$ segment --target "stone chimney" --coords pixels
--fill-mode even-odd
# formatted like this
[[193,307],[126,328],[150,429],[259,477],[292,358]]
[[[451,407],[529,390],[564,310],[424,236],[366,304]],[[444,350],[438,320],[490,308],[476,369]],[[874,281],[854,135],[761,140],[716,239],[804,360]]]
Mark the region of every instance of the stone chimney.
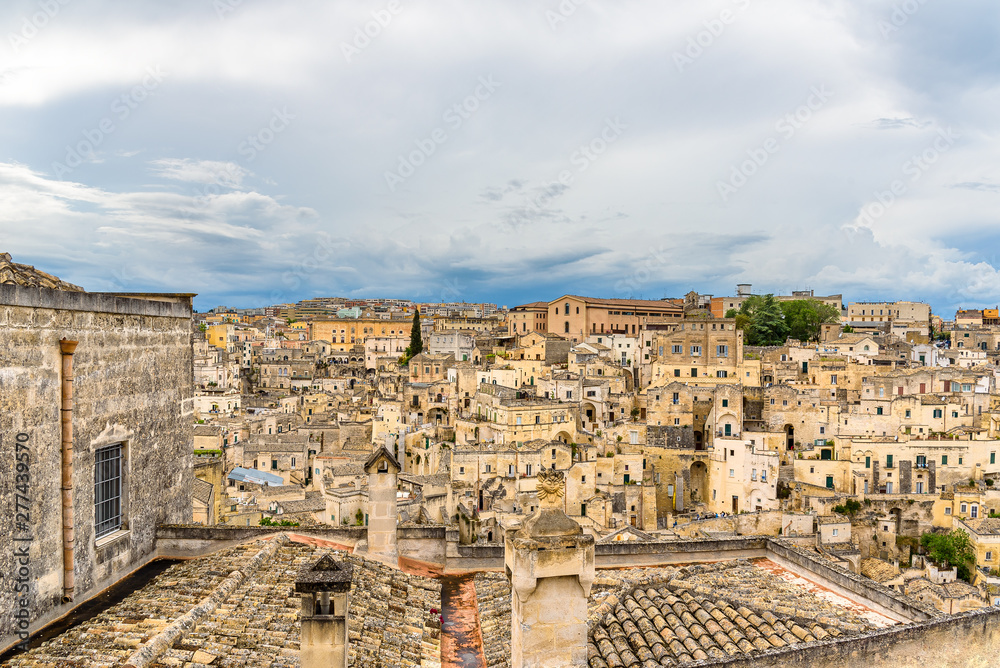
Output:
[[332,667],[346,668],[348,664],[348,614],[350,591],[352,579],[352,565],[336,561],[331,554],[325,554],[314,564],[301,570],[296,578],[295,591],[301,594],[301,606],[300,660],[302,668],[325,668]]
[[366,462],[364,469],[368,476],[368,504],[369,512],[367,538],[369,556],[395,568],[398,567],[398,557],[396,532],[397,524],[397,476],[401,469],[395,458],[385,447],[381,447]]
[[532,668],[574,666],[587,666],[587,602],[595,575],[594,536],[583,534],[581,526],[563,512],[564,475],[562,471],[542,470],[537,477],[537,489],[540,505],[539,510],[525,521],[520,528],[508,530],[505,539],[505,568],[512,585],[512,617],[511,646],[512,668]]

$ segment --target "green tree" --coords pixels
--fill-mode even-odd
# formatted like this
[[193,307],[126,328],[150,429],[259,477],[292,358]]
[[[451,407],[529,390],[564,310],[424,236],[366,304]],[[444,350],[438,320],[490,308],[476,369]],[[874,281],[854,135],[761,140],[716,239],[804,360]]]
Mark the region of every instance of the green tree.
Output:
[[970,580],[972,569],[975,565],[975,553],[970,538],[964,530],[956,530],[947,534],[933,533],[926,533],[921,536],[920,543],[927,551],[930,558],[943,567],[954,566],[958,569],[958,576],[966,581]]
[[407,366],[411,359],[422,352],[423,348],[420,323],[419,309],[415,308],[410,336],[410,344],[405,350],[404,354],[398,363],[402,366]]
[[838,322],[840,315],[838,309],[814,299],[803,299],[801,300],[793,300],[780,303],[780,307],[791,338],[805,342],[819,339],[820,326],[825,323]]
[[748,325],[750,322],[750,318],[736,309],[730,309],[725,313],[724,317],[728,319],[734,319],[736,329],[742,330],[746,330]]
[[412,358],[422,352],[423,348],[421,333],[420,318],[419,309],[415,309],[413,319],[410,336],[410,344],[406,351],[408,356]]
[[743,328],[745,333],[745,343],[752,346],[766,346],[781,345],[786,341],[788,334],[788,327],[784,320],[782,310],[772,294],[762,296],[758,295],[749,296],[742,304],[737,317],[737,327],[740,323],[740,316],[746,317],[747,321]]

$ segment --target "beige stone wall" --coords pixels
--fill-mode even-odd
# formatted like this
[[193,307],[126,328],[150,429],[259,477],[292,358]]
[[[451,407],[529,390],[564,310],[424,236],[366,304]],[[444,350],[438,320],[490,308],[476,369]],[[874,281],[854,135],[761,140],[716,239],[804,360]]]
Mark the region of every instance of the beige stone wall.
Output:
[[[6,510],[0,523],[0,552],[10,557],[15,549],[14,536],[30,536],[29,610],[33,629],[68,609],[61,605],[63,566],[60,423],[61,377],[60,339],[79,341],[74,358],[74,458],[75,602],[81,601],[135,569],[154,554],[157,524],[188,522],[191,516],[193,359],[190,298],[173,301],[146,301],[98,294],[58,292],[3,284],[0,291],[0,456],[9,475],[3,491]],[[95,542],[94,473],[95,449],[118,443],[125,444],[123,515],[129,529],[110,542]],[[17,492],[28,498],[23,528],[15,527],[14,471],[16,435],[27,434],[29,487]],[[14,582],[7,576],[0,592],[0,647],[13,641]]]
[[580,584],[579,576],[569,576],[541,578],[531,596],[522,604],[515,591],[512,595],[512,630],[511,634],[512,656],[512,666],[516,668],[558,668],[587,665],[587,599]]

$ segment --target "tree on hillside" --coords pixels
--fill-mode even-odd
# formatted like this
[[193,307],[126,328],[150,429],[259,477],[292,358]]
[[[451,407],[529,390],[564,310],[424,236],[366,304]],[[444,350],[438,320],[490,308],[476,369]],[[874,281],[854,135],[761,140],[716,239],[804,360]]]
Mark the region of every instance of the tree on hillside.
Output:
[[840,315],[839,311],[834,307],[814,299],[790,300],[779,304],[791,338],[805,342],[819,339],[820,326],[825,323],[834,323],[839,321]]
[[958,570],[957,576],[969,582],[971,575],[971,570],[975,564],[975,553],[970,538],[964,530],[956,530],[946,534],[928,533],[922,534],[920,543],[927,551],[930,558],[943,567],[956,566]]
[[725,313],[724,317],[734,319],[736,329],[742,330],[746,330],[748,325],[750,322],[750,318],[736,309],[730,309]]
[[788,336],[788,327],[784,320],[782,310],[772,294],[762,295],[752,295],[744,301],[737,315],[737,326],[740,325],[741,315],[747,319],[744,326],[745,344],[753,346],[773,346],[783,344]]
[[415,309],[410,336],[410,344],[405,351],[403,365],[406,365],[411,358],[421,353],[423,349],[423,345],[422,341],[421,332],[419,309]]

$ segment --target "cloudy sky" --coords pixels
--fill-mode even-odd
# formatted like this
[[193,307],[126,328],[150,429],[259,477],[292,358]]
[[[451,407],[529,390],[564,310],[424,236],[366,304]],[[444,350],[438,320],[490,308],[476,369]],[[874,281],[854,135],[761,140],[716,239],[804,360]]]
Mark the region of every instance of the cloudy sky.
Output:
[[486,0],[171,1],[5,0],[0,12],[0,250],[91,290],[198,292],[197,307],[261,305],[318,296],[394,296],[425,300],[491,301],[510,305],[572,293],[620,297],[680,296],[690,290],[729,296],[741,281],[762,292],[810,288],[850,300],[895,298],[929,301],[938,313],[1000,303],[1000,38],[1000,4],[993,0]]

